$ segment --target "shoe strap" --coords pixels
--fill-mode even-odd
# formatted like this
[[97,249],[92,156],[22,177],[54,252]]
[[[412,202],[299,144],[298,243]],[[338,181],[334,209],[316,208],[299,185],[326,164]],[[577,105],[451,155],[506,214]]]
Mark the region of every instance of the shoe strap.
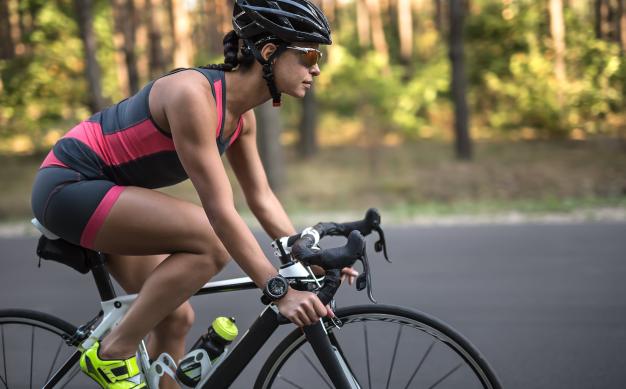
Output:
[[116,382],[126,380],[131,377],[133,377],[140,373],[136,360],[135,356],[131,357],[131,358],[124,360],[107,361],[107,364],[99,367],[101,374],[105,374],[111,382]]

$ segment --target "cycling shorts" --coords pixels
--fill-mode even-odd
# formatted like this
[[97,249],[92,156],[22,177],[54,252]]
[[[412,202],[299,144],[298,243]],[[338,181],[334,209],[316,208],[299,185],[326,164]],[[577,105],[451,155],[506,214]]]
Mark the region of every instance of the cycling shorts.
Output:
[[35,216],[39,222],[51,232],[72,243],[88,248],[93,249],[94,240],[112,207],[125,187],[117,185],[111,181],[99,179],[88,179],[80,173],[71,169],[59,167],[48,167],[38,170],[32,190],[31,205]]

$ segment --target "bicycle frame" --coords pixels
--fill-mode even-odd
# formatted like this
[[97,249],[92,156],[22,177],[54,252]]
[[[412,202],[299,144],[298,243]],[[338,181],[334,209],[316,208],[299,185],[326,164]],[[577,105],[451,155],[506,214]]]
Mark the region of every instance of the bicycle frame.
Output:
[[[196,387],[206,389],[229,387],[280,325],[278,309],[271,303],[261,313],[248,330],[223,357],[219,358],[209,375],[202,380]],[[342,356],[343,354],[338,344],[332,344],[321,319],[318,323],[304,328],[305,334],[321,364],[336,388],[361,388]],[[100,323],[80,345],[78,349],[50,379],[44,388],[53,388],[79,360],[81,352],[97,341],[119,322],[138,295],[134,294],[114,298],[102,302],[103,317]],[[195,295],[202,295],[252,289],[258,288],[249,277],[244,277],[206,283]],[[280,274],[287,278],[314,281],[303,265],[297,264],[279,269]],[[150,361],[143,341],[139,347],[139,358],[146,379],[149,383],[153,377],[148,377]],[[110,284],[102,281],[103,274],[94,273],[94,277],[99,285]],[[113,290],[109,290],[98,288],[102,296],[109,295]]]

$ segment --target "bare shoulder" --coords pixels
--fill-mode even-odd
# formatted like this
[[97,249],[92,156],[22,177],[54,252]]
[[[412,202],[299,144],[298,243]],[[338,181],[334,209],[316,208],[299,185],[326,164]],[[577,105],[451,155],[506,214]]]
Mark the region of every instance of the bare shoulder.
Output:
[[149,100],[150,110],[154,118],[161,127],[171,132],[171,123],[168,116],[174,110],[178,111],[189,112],[200,110],[214,110],[215,103],[208,80],[199,72],[192,70],[185,70],[161,78],[155,81],[150,94]]

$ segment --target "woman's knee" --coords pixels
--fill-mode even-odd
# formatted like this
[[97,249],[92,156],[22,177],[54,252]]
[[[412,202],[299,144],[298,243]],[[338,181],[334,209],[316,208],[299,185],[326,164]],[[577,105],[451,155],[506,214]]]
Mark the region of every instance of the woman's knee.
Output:
[[214,233],[208,234],[202,239],[203,246],[201,251],[202,262],[208,267],[218,271],[222,270],[228,263],[230,259],[230,255],[222,243],[216,235]]
[[214,248],[209,254],[211,259],[214,263],[218,271],[220,271],[227,265],[230,260],[230,255],[221,242],[220,242],[217,248]]
[[154,329],[155,334],[160,337],[162,336],[174,338],[184,338],[191,328],[195,319],[195,314],[190,302],[185,302],[173,312],[164,318]]

